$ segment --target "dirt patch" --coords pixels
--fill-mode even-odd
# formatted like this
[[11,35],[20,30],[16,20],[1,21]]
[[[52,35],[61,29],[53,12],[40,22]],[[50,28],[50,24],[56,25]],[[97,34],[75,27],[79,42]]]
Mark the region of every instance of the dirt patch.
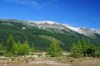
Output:
[[100,66],[100,58],[80,58],[66,57],[62,58],[64,57],[44,57],[46,58],[40,57],[35,58],[31,57],[15,57],[11,58],[2,58],[4,59],[0,58],[0,66]]
[[23,58],[19,57],[21,58],[13,58],[13,60],[11,59],[10,61],[8,57],[8,59],[1,59],[0,62],[0,66],[70,66],[68,64],[60,63],[58,63],[58,62],[47,59],[41,58],[42,57],[34,58],[34,60],[32,60],[32,57],[28,58]]

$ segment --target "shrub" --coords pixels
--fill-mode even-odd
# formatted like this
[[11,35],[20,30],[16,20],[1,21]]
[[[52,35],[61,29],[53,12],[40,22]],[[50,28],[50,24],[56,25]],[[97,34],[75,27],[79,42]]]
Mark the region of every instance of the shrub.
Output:
[[43,54],[38,54],[38,57],[41,57],[42,55]]
[[15,60],[15,58],[10,58],[13,60]]
[[71,61],[72,62],[74,62],[73,58]]
[[34,58],[31,59],[34,60]]
[[8,52],[10,53],[6,53],[4,56],[8,57],[12,57],[13,56],[12,53]]
[[36,55],[33,53],[31,54],[29,55]]
[[99,54],[98,52],[97,57],[100,58],[100,53]]
[[68,57],[72,57],[79,58],[84,57],[79,53],[74,53],[76,54],[72,54],[68,55]]

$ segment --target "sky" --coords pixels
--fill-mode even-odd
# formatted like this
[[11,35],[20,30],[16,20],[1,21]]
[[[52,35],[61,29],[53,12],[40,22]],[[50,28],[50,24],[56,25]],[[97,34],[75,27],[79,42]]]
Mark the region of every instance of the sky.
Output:
[[89,29],[92,28],[96,29],[100,29],[100,0],[0,0],[0,19],[15,19],[19,20],[34,21],[52,21],[62,24],[67,24],[74,27],[85,27]]

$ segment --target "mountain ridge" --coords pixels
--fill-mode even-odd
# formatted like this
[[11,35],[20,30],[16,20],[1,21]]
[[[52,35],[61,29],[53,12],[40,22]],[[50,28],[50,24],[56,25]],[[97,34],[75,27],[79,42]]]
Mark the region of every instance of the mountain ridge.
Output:
[[[55,24],[57,23],[51,24],[46,23],[42,24],[39,24],[39,25],[41,29],[39,29],[38,24],[32,22],[24,21],[20,21],[12,19],[8,20],[3,20],[5,19],[1,20],[0,21],[0,33],[1,31],[0,36],[0,44],[4,45],[5,47],[7,44],[7,42],[6,42],[9,35],[11,34],[13,35],[16,42],[18,42],[19,39],[22,43],[24,40],[27,40],[31,47],[32,43],[34,43],[34,45],[36,48],[37,49],[44,50],[49,47],[50,47],[50,43],[53,41],[50,41],[54,38],[56,38],[59,43],[59,44],[61,47],[62,48],[65,50],[69,50],[73,42],[77,42],[78,40],[82,39],[83,35],[86,39],[89,39],[91,43],[96,44],[94,45],[98,46],[100,45],[100,41],[99,40],[100,36],[99,34],[95,34],[95,36],[98,38],[91,38],[79,33],[72,30],[68,28],[61,24]],[[61,27],[64,29],[59,29],[57,28]],[[43,27],[48,27],[44,29],[43,28]],[[52,28],[53,27],[55,28]]]
[[[56,33],[60,33],[65,34],[62,30],[66,30],[66,31],[70,32],[70,30],[77,32],[84,35],[92,38],[96,38],[96,37],[95,33],[100,34],[100,30],[94,29],[90,29],[82,27],[76,28],[66,24],[62,24],[52,21],[21,21],[14,19],[0,19],[1,20],[6,21],[10,21],[22,23],[26,25],[34,27],[38,29],[42,29],[50,32]],[[24,25],[23,27],[25,28]]]

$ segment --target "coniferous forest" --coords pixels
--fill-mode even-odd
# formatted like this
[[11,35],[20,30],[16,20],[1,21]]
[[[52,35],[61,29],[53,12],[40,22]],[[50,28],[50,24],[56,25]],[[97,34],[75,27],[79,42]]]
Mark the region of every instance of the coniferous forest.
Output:
[[[86,40],[86,41],[90,40],[90,44],[91,43],[96,46],[99,46],[100,42],[100,40],[98,39],[93,39],[85,36],[76,32],[76,34],[79,36],[69,35],[62,34],[56,33],[57,34],[49,32],[44,30],[38,29],[34,27],[32,28],[30,28],[30,26],[25,25],[21,23],[18,23],[11,21],[6,22],[8,21],[0,21],[0,47],[1,47],[0,49],[4,49],[7,44],[7,40],[10,34],[12,34],[13,38],[16,43],[20,40],[21,45],[26,39],[27,41],[31,47],[33,42],[34,44],[34,48],[37,50],[43,50],[47,51],[47,48],[49,48],[51,43],[52,43],[52,39],[55,38],[60,47],[65,51],[70,51],[70,49],[72,45],[73,42],[76,42],[84,36],[84,37]],[[26,30],[22,30],[22,28],[24,25],[27,29]],[[98,38],[100,38],[100,35],[96,34],[98,35]],[[9,22],[11,24],[6,24]]]

